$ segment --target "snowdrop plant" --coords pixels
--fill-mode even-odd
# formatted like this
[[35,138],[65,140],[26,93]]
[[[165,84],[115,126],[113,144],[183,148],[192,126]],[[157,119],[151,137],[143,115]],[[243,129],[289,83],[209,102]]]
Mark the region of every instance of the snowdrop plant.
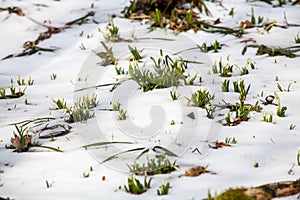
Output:
[[214,43],[208,46],[206,42],[203,43],[201,47],[202,51],[207,52],[211,51],[216,52],[218,52],[221,48],[221,44],[216,40],[215,39]]
[[166,155],[160,155],[150,159],[147,156],[147,163],[139,164],[136,162],[134,162],[134,164],[130,166],[128,165],[130,172],[135,174],[137,175],[141,175],[145,174],[150,175],[161,174],[165,174],[173,172],[173,171],[178,170],[178,168],[175,163],[175,162],[172,163],[168,158]]
[[50,80],[56,80],[57,76],[57,74],[53,73],[50,75]]
[[226,137],[225,139],[225,143],[228,144],[236,144],[237,142],[236,138],[235,137],[231,138],[232,137]]
[[272,111],[269,116],[269,118],[265,112],[263,115],[263,121],[266,122],[270,123],[274,123],[273,120],[273,116]]
[[199,90],[191,94],[191,98],[187,100],[190,102],[192,102],[192,105],[198,107],[204,108],[206,104],[212,104],[212,100],[214,99],[214,94],[210,94],[210,92],[205,89],[200,89],[202,90]]
[[118,39],[120,38],[119,28],[114,24],[113,18],[111,15],[109,19],[109,24],[106,28],[106,30],[103,34],[103,36],[107,42],[114,42]]
[[129,45],[128,46],[128,47],[132,55],[134,60],[139,61],[141,59],[142,59],[141,53],[143,50],[138,51],[136,47],[134,47],[134,48]]
[[285,111],[286,113],[287,107],[285,106],[281,107],[281,104],[280,99],[277,93],[273,93],[275,94],[275,97],[277,101],[278,106],[277,109],[277,115],[280,117],[285,117],[286,116]]
[[170,187],[170,182],[167,182],[165,185],[164,179],[163,179],[161,184],[159,188],[161,188],[157,190],[157,194],[160,196],[163,195],[167,195],[169,191]]
[[300,43],[300,39],[299,34],[298,32],[297,35],[294,39],[295,43],[299,44]]
[[178,100],[178,99],[180,95],[176,93],[176,90],[172,90],[171,92],[170,90],[170,95],[172,100],[174,101]]
[[230,80],[229,79],[225,79],[222,83],[221,90],[222,88],[222,92],[229,92],[229,86]]
[[125,190],[127,193],[136,194],[141,194],[145,192],[146,190],[150,188],[150,186],[152,178],[151,177],[148,181],[146,174],[144,177],[144,184],[143,184],[137,179],[136,178],[134,174],[129,177],[128,176],[127,185],[128,186],[124,185]]

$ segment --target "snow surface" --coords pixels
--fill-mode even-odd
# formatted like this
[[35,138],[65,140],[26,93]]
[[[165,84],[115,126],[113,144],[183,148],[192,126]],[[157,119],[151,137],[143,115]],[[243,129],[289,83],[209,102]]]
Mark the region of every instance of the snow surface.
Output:
[[[241,41],[248,38],[254,38],[258,44],[285,47],[295,45],[294,38],[300,31],[300,27],[289,27],[288,29],[274,28],[262,34],[253,29],[247,29],[247,33],[241,39],[230,35],[211,34],[200,31],[196,33],[190,31],[176,35],[166,30],[157,30],[149,32],[148,25],[116,17],[113,22],[119,27],[122,38],[129,38],[132,30],[138,38],[167,38],[175,40],[141,39],[129,45],[144,49],[143,54],[147,57],[159,57],[159,48],[170,54],[184,50],[206,42],[209,44],[216,40],[225,45],[219,53],[202,53],[197,50],[187,51],[179,55],[185,58],[203,62],[203,64],[193,64],[189,71],[192,74],[198,73],[205,80],[201,86],[186,86],[175,89],[181,94],[179,101],[172,101],[169,94],[170,88],[155,90],[144,93],[133,82],[126,82],[113,92],[109,92],[110,87],[93,88],[77,92],[78,89],[112,82],[123,76],[116,76],[114,66],[104,67],[98,64],[101,60],[93,51],[104,51],[99,41],[105,41],[99,28],[104,31],[108,23],[108,15],[118,14],[130,1],[91,1],[38,1],[32,0],[24,1],[12,0],[0,2],[1,7],[19,6],[26,15],[22,17],[6,12],[0,12],[1,47],[0,58],[23,51],[22,45],[26,41],[36,39],[40,32],[46,31],[45,27],[33,22],[30,18],[40,22],[59,27],[66,23],[84,15],[91,10],[95,12],[93,19],[100,24],[90,22],[81,26],[75,25],[38,44],[45,48],[58,47],[57,51],[10,59],[0,61],[0,84],[8,88],[11,79],[16,80],[19,75],[26,80],[30,75],[35,80],[34,85],[28,86],[25,95],[21,98],[0,100],[0,170],[0,196],[15,199],[125,199],[202,199],[207,197],[208,190],[219,193],[230,187],[250,187],[274,182],[295,180],[300,177],[300,168],[297,163],[297,154],[300,142],[300,107],[298,103],[300,96],[300,75],[299,58],[257,56],[255,49],[249,48],[245,55],[240,55],[244,45]],[[211,73],[212,62],[222,57],[224,61],[230,55],[230,62],[244,67],[249,57],[257,67],[244,77],[234,76],[230,80],[244,79],[251,87],[247,102],[254,103],[275,92],[280,96],[281,104],[287,106],[287,116],[283,118],[276,116],[277,107],[272,105],[264,106],[262,113],[252,112],[250,120],[234,127],[222,126],[217,120],[225,118],[218,116],[213,120],[207,119],[205,110],[188,106],[185,97],[190,97],[191,92],[204,87],[216,94],[216,102],[226,101],[234,103],[238,100],[238,96],[231,87],[229,93],[220,92],[223,79]],[[95,117],[86,123],[76,123],[68,135],[57,137],[53,143],[48,139],[38,140],[44,145],[59,147],[64,153],[34,149],[38,152],[16,153],[4,147],[10,143],[14,127],[11,123],[42,117],[62,117],[64,113],[56,110],[51,98],[65,98],[69,107],[78,96],[94,93],[98,94],[99,104],[95,109]],[[150,189],[141,195],[127,194],[123,188],[130,173],[126,165],[132,164],[136,155],[126,155],[101,165],[101,161],[115,153],[131,148],[161,145],[177,153],[181,157],[175,158],[180,170],[169,174],[154,176]],[[255,9],[255,16],[262,16],[271,21],[275,20],[280,24],[284,24],[284,12],[290,24],[300,24],[299,5],[274,8],[266,3],[225,0],[222,7],[215,3],[207,3],[214,17],[210,18],[201,13],[202,19],[214,19],[220,18],[223,26],[238,27],[240,22],[250,18],[251,8]],[[127,43],[113,43],[114,54],[119,60],[119,65],[127,69],[129,52]],[[87,151],[81,146],[98,141],[131,141],[132,145],[115,145]],[[127,109],[127,118],[124,122],[117,120],[117,113],[102,110],[111,108],[110,101],[121,100],[123,107]],[[180,177],[187,169],[199,165],[208,165],[208,169],[216,174],[204,174],[198,177]],[[238,144],[215,150],[209,149],[207,145],[217,140],[224,141],[226,137],[236,138]],[[162,179],[171,183],[171,188],[168,196],[157,196],[156,191],[160,186]],[[262,122],[263,111],[269,114],[273,111],[276,124]],[[291,92],[278,92],[276,76],[284,89],[292,82]],[[236,9],[233,17],[228,15],[230,7]],[[195,121],[186,116],[191,112],[195,113]],[[57,80],[49,80],[52,73],[57,74]],[[295,130],[289,130],[290,124],[296,124]],[[83,178],[83,173],[91,173],[88,178]],[[46,188],[46,181],[53,184],[50,188]],[[252,167],[255,162],[260,163],[258,168]],[[193,151],[197,147],[202,154]],[[296,195],[285,199],[297,199]],[[86,50],[78,48],[83,44]],[[30,104],[24,104],[25,97]],[[176,125],[169,125],[173,119]]]

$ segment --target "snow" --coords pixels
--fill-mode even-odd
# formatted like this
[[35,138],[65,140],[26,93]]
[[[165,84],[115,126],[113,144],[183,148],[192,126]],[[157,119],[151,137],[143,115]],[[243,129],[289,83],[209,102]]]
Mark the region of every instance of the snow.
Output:
[[[179,100],[172,102],[169,93],[173,88],[159,89],[143,93],[136,83],[126,82],[110,93],[111,87],[93,87],[100,84],[112,83],[118,78],[127,76],[116,76],[114,65],[104,67],[98,64],[101,60],[94,52],[104,51],[100,41],[105,41],[99,28],[104,31],[109,19],[108,14],[118,14],[130,1],[70,1],[45,1],[41,4],[34,0],[22,1],[2,1],[0,7],[19,6],[25,13],[24,18],[7,12],[0,12],[0,58],[23,51],[22,45],[26,41],[36,39],[46,28],[36,23],[32,19],[56,27],[61,27],[66,23],[84,15],[91,10],[95,12],[93,19],[100,24],[91,22],[79,26],[75,25],[37,44],[41,47],[48,48],[58,47],[58,51],[13,58],[0,61],[0,84],[8,88],[11,79],[16,80],[18,75],[27,80],[30,75],[35,80],[33,86],[28,86],[24,96],[17,99],[0,99],[0,171],[0,196],[15,199],[135,199],[202,199],[207,197],[208,190],[219,193],[231,187],[248,187],[282,181],[295,180],[300,177],[300,168],[297,163],[297,156],[300,140],[300,107],[297,100],[300,96],[300,77],[299,58],[257,56],[255,49],[249,48],[245,55],[240,55],[245,44],[240,41],[249,38],[254,38],[258,44],[279,47],[293,46],[296,35],[300,31],[299,27],[289,27],[288,29],[274,28],[262,34],[255,29],[247,29],[247,33],[241,39],[230,35],[211,34],[200,31],[196,33],[189,31],[175,36],[170,30],[157,30],[149,32],[148,25],[117,17],[113,22],[119,27],[122,38],[129,38],[133,30],[136,38],[147,38],[128,44],[139,49],[144,48],[143,54],[150,61],[149,56],[158,57],[160,48],[168,55],[205,43],[210,44],[217,40],[224,45],[219,53],[202,53],[198,50],[187,51],[180,54],[185,59],[203,62],[203,64],[191,64],[189,71],[192,75],[198,73],[205,81],[199,86],[187,86],[175,88],[180,95]],[[238,101],[238,96],[230,85],[230,93],[221,92],[221,83],[225,79],[211,72],[212,63],[219,60],[221,55],[224,61],[230,55],[230,63],[243,67],[250,58],[256,66],[248,75],[230,77],[231,81],[244,79],[246,84],[252,85],[246,102],[254,104],[277,91],[283,106],[287,106],[287,116],[282,118],[276,115],[277,107],[272,105],[263,106],[262,113],[252,112],[249,120],[237,126],[222,126],[218,121],[226,116],[218,116],[212,120],[207,118],[205,110],[189,106],[185,97],[190,98],[191,93],[201,88],[206,88],[216,95],[215,103],[222,103],[222,99],[232,103]],[[60,153],[33,147],[34,152],[17,153],[4,147],[8,145],[15,129],[12,123],[43,117],[55,117],[62,121],[63,112],[56,110],[51,98],[56,99],[64,98],[70,107],[79,96],[94,93],[98,95],[99,104],[94,110],[96,116],[85,123],[70,124],[73,128],[69,134],[56,138],[51,143],[50,139],[39,139],[43,145],[59,148],[65,152]],[[129,149],[141,147],[150,147],[160,145],[175,152],[179,157],[170,159],[179,165],[180,170],[170,174],[154,175],[150,190],[140,195],[127,194],[122,186],[127,184],[127,179],[130,174],[127,164],[132,164],[137,154],[121,156],[117,159],[102,164],[101,162],[113,154]],[[274,8],[264,3],[227,0],[222,3],[226,10],[216,3],[207,3],[214,18],[201,14],[202,19],[221,19],[223,26],[238,27],[240,22],[250,18],[252,6],[255,11],[255,17],[263,16],[270,21],[276,20],[280,24],[284,24],[284,12],[289,23],[300,24],[299,5]],[[115,57],[119,59],[119,65],[127,71],[129,52],[127,42],[111,43]],[[199,165],[207,166],[209,170],[217,174],[204,174],[198,177],[180,177],[187,169]],[[127,119],[123,121],[117,120],[119,113],[102,110],[111,108],[110,101],[120,99],[121,107],[127,110]],[[113,141],[132,142],[133,144],[119,144],[87,150],[81,147],[98,141]],[[237,144],[219,149],[212,149],[207,146],[216,140],[223,141],[229,137],[237,139]],[[162,179],[170,182],[172,187],[167,196],[157,196],[156,191],[159,187]],[[261,122],[264,111],[268,115],[272,112],[275,123]],[[291,92],[279,92],[277,86],[278,82],[285,90],[291,82]],[[231,7],[235,7],[235,14],[232,18],[228,13]],[[196,115],[194,120],[186,116],[192,112]],[[50,80],[51,74],[57,74],[57,80]],[[288,130],[291,124],[297,125],[294,130]],[[174,41],[161,40],[152,38],[168,38]],[[252,167],[255,162],[260,163],[258,168]],[[83,178],[83,173],[90,173],[88,178]],[[51,188],[46,188],[46,180],[50,184]],[[284,199],[297,199],[296,195]],[[192,152],[197,147],[201,153]],[[79,92],[78,89],[92,87]],[[228,110],[219,111],[226,115]],[[78,48],[83,44],[86,50]],[[176,125],[170,125],[173,119]],[[27,98],[29,105],[24,103]],[[275,81],[277,75],[279,82]]]

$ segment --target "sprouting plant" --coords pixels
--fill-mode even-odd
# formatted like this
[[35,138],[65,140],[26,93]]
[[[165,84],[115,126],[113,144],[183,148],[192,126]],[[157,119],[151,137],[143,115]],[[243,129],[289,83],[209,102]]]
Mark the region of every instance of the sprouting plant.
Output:
[[231,138],[232,137],[226,137],[225,139],[225,143],[228,144],[236,144],[237,142],[236,138],[235,137]]
[[105,66],[113,64],[115,64],[116,66],[117,60],[114,56],[112,49],[112,47],[108,47],[102,40],[101,43],[105,50],[105,52],[101,52],[96,54],[102,59],[101,65]]
[[46,188],[51,188],[53,186],[54,182],[52,181],[53,182],[49,182],[47,179],[46,182]]
[[180,95],[176,93],[176,90],[172,90],[171,92],[170,90],[170,94],[171,98],[173,101],[178,100],[178,99]]
[[240,100],[240,104],[237,105],[238,109],[236,111],[236,118],[239,118],[241,120],[247,120],[249,117],[248,116],[252,110],[252,106],[249,107],[245,106],[242,100]]
[[241,75],[244,75],[249,74],[249,69],[248,71],[247,67],[243,67],[239,70],[241,71]]
[[234,8],[231,8],[228,15],[233,17],[234,15]]
[[110,102],[111,106],[112,104],[112,110],[115,111],[119,111],[121,106],[121,104],[119,100],[115,101]]
[[175,121],[173,120],[172,119],[170,124],[172,125],[175,125]]
[[214,43],[208,46],[206,42],[203,43],[201,47],[202,51],[205,52],[213,51],[214,52],[218,52],[221,48],[221,44],[216,40],[215,39]]
[[251,69],[255,69],[255,66],[251,59],[248,59],[247,61],[247,65],[250,66]]
[[137,62],[130,62],[128,71],[131,79],[138,83],[144,92],[155,89],[166,88],[173,86],[177,86],[180,85],[193,83],[194,78],[187,80],[189,77],[184,76],[184,72],[187,67],[187,61],[183,60],[182,58],[173,60],[169,55],[163,55],[162,50],[160,50],[161,57],[156,60],[155,58],[151,57],[151,59],[153,62],[153,67],[154,71],[143,67],[143,68],[139,67]]
[[169,191],[170,185],[169,181],[168,183],[167,181],[166,185],[163,178],[160,188],[161,189],[157,189],[157,193],[159,196],[162,195],[167,195]]
[[67,107],[66,103],[64,98],[55,100],[56,99],[51,98],[54,104],[56,104],[57,108],[60,109],[66,109]]
[[24,85],[25,85],[25,80],[20,78],[20,74],[19,76],[18,74],[17,83],[19,86]]
[[277,86],[278,90],[282,92],[287,91],[285,92],[290,92],[290,89],[293,82],[291,82],[291,84],[290,82],[287,88],[288,89],[283,89],[279,83],[277,83]]
[[6,88],[2,85],[0,89],[0,97],[4,99],[6,98]]
[[297,35],[294,39],[295,43],[299,44],[300,43],[300,39],[299,34],[298,32]]
[[273,123],[273,116],[272,111],[269,116],[269,118],[266,114],[265,112],[263,115],[263,120],[264,122]]
[[210,92],[205,89],[200,89],[202,90],[199,90],[191,94],[191,98],[187,100],[189,100],[191,103],[192,101],[192,105],[198,107],[204,108],[206,104],[212,104],[212,100],[214,99],[214,94],[210,94]]
[[230,80],[229,79],[225,79],[222,83],[221,90],[222,88],[222,92],[229,92],[229,86]]
[[119,29],[114,23],[113,18],[111,15],[109,19],[109,24],[106,28],[106,32],[103,33],[103,36],[107,42],[113,42],[117,41],[120,37]]
[[231,113],[229,112],[228,111],[226,118],[225,116],[225,121],[227,125],[233,125],[234,121],[235,120],[231,117]]
[[27,80],[28,85],[33,85],[34,84],[34,80],[30,75],[28,80],[28,82]]
[[138,60],[142,59],[142,57],[140,53],[144,50],[142,50],[138,51],[135,46],[134,48],[129,45],[128,46],[128,47],[134,59],[138,61]]
[[136,162],[134,162],[134,164],[130,166],[128,165],[130,172],[135,174],[138,175],[142,175],[146,174],[146,175],[165,174],[170,173],[176,170],[178,170],[178,168],[175,163],[175,162],[172,163],[165,154],[160,156],[155,157],[151,159],[150,160],[147,156],[147,163],[139,164]]
[[20,126],[19,128],[16,124],[15,127],[17,132],[13,131],[14,138],[11,138],[11,143],[14,148],[19,152],[23,152],[28,151],[28,150],[30,147],[30,145],[32,138],[33,137],[28,134],[29,129],[26,127]]
[[253,167],[258,168],[259,167],[259,163],[255,161],[253,165]]
[[136,178],[134,174],[129,177],[128,176],[127,187],[125,184],[124,187],[126,192],[128,193],[137,194],[141,194],[145,192],[146,190],[150,188],[150,186],[152,178],[151,177],[148,181],[146,174],[144,177],[144,184],[143,184],[137,179]]
[[212,105],[214,104],[210,104],[205,106],[206,113],[206,117],[209,117],[207,118],[211,119],[213,118],[213,114],[215,110],[216,106]]
[[83,178],[88,178],[90,175],[90,173],[86,172],[83,173]]
[[250,84],[246,87],[245,88],[245,84],[244,80],[239,81],[237,80],[233,82],[234,90],[234,92],[236,92],[240,93],[240,100],[244,101],[246,98],[249,92],[251,84]]
[[281,107],[281,104],[280,99],[277,93],[273,93],[276,95],[274,95],[277,101],[278,106],[277,111],[277,115],[280,117],[285,117],[286,116],[285,111],[286,113],[287,107],[285,106]]
[[154,26],[161,27],[159,28],[164,28],[165,26],[164,22],[164,18],[160,10],[159,9],[155,9],[155,12],[151,13],[154,15],[154,20],[153,18],[154,24]]
[[117,75],[123,75],[127,73],[125,71],[124,68],[115,66],[115,70]]
[[73,119],[76,122],[80,121],[81,122],[85,122],[89,119],[94,117],[95,115],[95,113],[91,112],[90,109],[96,107],[98,104],[97,96],[94,92],[90,98],[88,95],[85,95],[81,97],[74,102],[74,110],[73,108],[70,112]]
[[289,128],[290,130],[294,130],[296,126],[295,124],[290,124]]
[[57,76],[57,74],[56,73],[52,73],[50,76],[50,80],[56,80]]
[[84,44],[82,42],[79,46],[80,49],[82,50],[86,50],[86,48]]
[[121,120],[125,120],[126,118],[127,111],[123,109],[120,109],[119,112],[118,119]]
[[297,159],[297,163],[299,167],[300,165],[300,149],[298,149]]
[[10,91],[12,96],[15,96],[16,94],[16,89],[14,85],[13,84],[12,82],[10,85]]

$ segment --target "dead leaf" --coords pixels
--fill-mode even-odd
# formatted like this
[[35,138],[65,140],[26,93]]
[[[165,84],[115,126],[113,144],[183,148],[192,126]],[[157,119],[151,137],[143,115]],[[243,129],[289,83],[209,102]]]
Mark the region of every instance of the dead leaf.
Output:
[[245,28],[245,29],[248,28],[253,28],[254,26],[254,24],[248,20],[245,21],[240,23],[240,27]]
[[187,170],[186,169],[185,176],[194,177],[201,175],[201,174],[209,172],[209,171],[206,170],[206,167],[200,166],[196,166],[198,167],[191,168]]
[[194,120],[195,119],[195,115],[194,112],[192,112],[187,115],[190,119]]
[[229,147],[232,145],[223,142],[216,141],[216,142],[212,144],[214,145],[209,144],[209,147],[213,149],[217,149],[221,148],[225,146]]

